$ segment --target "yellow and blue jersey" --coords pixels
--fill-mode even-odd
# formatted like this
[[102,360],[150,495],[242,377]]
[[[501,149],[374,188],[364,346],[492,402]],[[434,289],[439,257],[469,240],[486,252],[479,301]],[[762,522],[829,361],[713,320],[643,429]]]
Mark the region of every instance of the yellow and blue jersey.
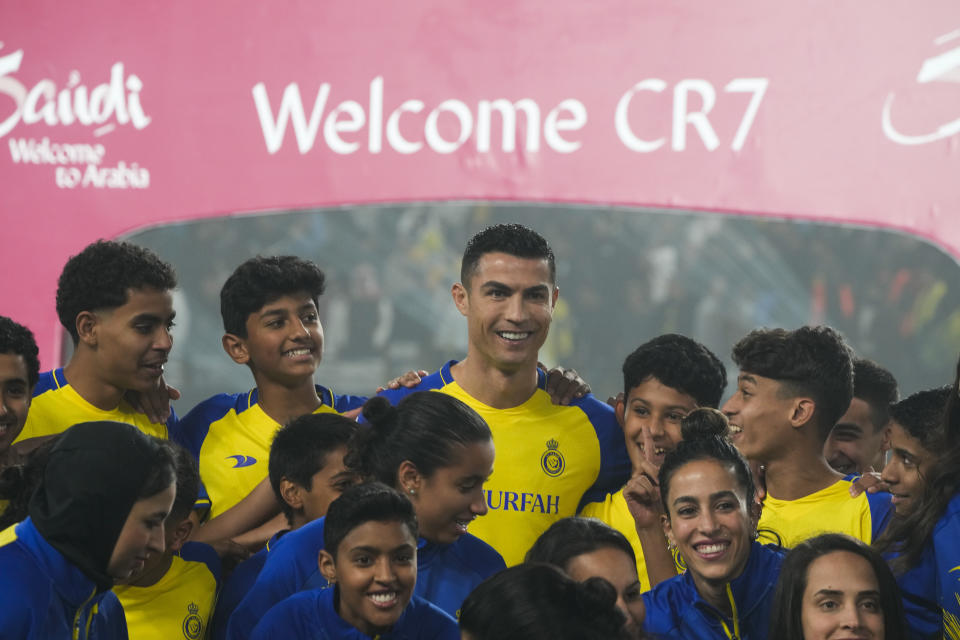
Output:
[[470,523],[470,532],[494,547],[503,557],[508,566],[520,563],[537,538],[555,521],[575,514],[585,503],[602,500],[607,493],[617,491],[629,479],[630,466],[621,429],[616,421],[612,407],[589,395],[566,406],[554,405],[545,389],[545,375],[539,371],[537,391],[520,406],[507,409],[496,409],[480,402],[469,395],[457,384],[450,372],[452,360],[412,389],[387,390],[381,393],[394,404],[414,391],[433,390],[448,394],[462,401],[480,414],[490,427],[496,452],[494,472],[485,485],[488,513]]
[[862,493],[855,498],[850,496],[849,489],[855,476],[849,476],[819,491],[795,500],[780,500],[768,493],[764,501],[758,527],[761,542],[779,545],[789,549],[806,540],[822,533],[843,533],[858,539],[869,545],[882,533],[892,515],[893,510],[889,493]]
[[170,568],[158,582],[148,587],[141,587],[130,585],[118,585],[113,589],[123,609],[130,640],[169,640],[173,639],[196,640],[204,638],[213,612],[220,576],[220,560],[213,548],[205,544],[188,542],[183,547],[179,556],[173,556]]
[[[270,448],[274,435],[281,425],[263,411],[258,402],[257,388],[245,393],[216,395],[200,403],[181,420],[178,426],[176,439],[197,457],[201,477],[207,498],[210,502],[210,518],[218,516],[242,500],[268,475],[268,461]],[[354,396],[340,396],[321,386],[317,386],[317,393],[323,404],[313,413],[333,412],[342,413],[362,406],[366,398]]]
[[145,414],[136,411],[129,404],[122,400],[118,407],[112,410],[103,410],[93,405],[83,398],[67,381],[63,373],[63,368],[41,373],[34,391],[26,423],[17,441],[35,437],[55,435],[78,423],[94,421],[115,421],[133,425],[144,433],[164,439],[168,438],[177,421],[176,415],[172,412],[166,424],[152,424]]

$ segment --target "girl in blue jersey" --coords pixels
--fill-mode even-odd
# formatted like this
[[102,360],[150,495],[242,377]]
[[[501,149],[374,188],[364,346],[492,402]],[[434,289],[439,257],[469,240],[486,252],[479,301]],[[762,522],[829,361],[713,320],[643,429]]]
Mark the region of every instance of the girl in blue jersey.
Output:
[[[471,589],[505,566],[502,557],[491,547],[467,532],[468,523],[487,512],[483,485],[493,468],[494,452],[490,429],[478,414],[462,402],[444,393],[418,392],[410,395],[393,408],[385,398],[373,397],[364,406],[363,414],[370,426],[354,436],[344,462],[363,479],[383,482],[407,496],[413,505],[419,525],[417,552],[418,576],[414,593],[454,616]],[[269,555],[259,577],[229,622],[228,639],[243,639],[271,606],[302,589],[324,586],[327,582],[317,569],[317,552],[324,547],[325,519],[321,518],[285,535]]]
[[417,521],[411,503],[395,490],[375,482],[349,488],[329,506],[324,533],[325,548],[320,552],[319,568],[331,586],[325,589],[308,590],[289,597],[271,609],[253,631],[252,639],[273,640],[280,637],[291,640],[358,640],[373,637],[383,640],[458,640],[459,634],[454,619],[426,601],[413,595],[416,573]]
[[774,589],[783,555],[756,542],[757,511],[755,507],[755,487],[747,462],[725,437],[728,427],[725,416],[715,409],[701,408],[690,413],[682,422],[683,440],[667,455],[659,472],[659,484],[664,512],[664,531],[687,565],[686,573],[664,581],[642,596],[645,611],[643,627],[650,636],[666,638],[759,640],[767,638]]
[[828,533],[804,541],[790,551],[783,564],[772,612],[772,626],[769,637],[779,640],[828,640],[834,638],[871,638],[875,640],[905,640],[907,636],[900,593],[893,574],[879,553],[858,540],[844,534]]

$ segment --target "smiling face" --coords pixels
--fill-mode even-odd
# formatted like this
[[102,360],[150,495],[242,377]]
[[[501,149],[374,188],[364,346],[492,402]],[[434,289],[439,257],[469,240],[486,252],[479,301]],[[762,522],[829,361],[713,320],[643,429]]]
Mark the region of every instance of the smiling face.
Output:
[[417,574],[416,557],[416,540],[405,524],[395,521],[367,521],[351,530],[338,545],[335,558],[325,550],[320,552],[320,570],[329,582],[337,584],[339,591],[338,613],[345,621],[369,636],[374,636],[387,630],[397,621],[412,596]]
[[146,289],[129,289],[127,302],[119,307],[92,312],[82,312],[77,318],[81,324],[85,315],[92,319],[92,332],[86,333],[84,341],[94,348],[98,369],[105,381],[118,389],[140,391],[148,391],[156,387],[172,347],[171,331],[175,314],[173,310],[172,295],[168,290]]
[[172,485],[154,495],[135,502],[126,520],[113,550],[106,573],[117,580],[126,580],[136,572],[141,571],[148,560],[153,554],[161,554],[165,547],[165,535],[164,522],[172,506],[175,497],[176,485]]
[[321,360],[323,347],[323,331],[315,302],[306,291],[279,297],[248,316],[246,323],[247,336],[243,338],[226,333],[223,341],[225,350],[238,363],[250,365],[259,383],[272,381],[285,386],[297,386],[312,377]]
[[802,597],[801,618],[804,640],[884,639],[884,616],[881,606],[878,581],[872,566],[862,557],[848,551],[836,551],[819,557],[810,564],[807,575],[807,584]]
[[909,435],[903,427],[894,421],[890,423],[889,431],[890,459],[884,468],[881,475],[883,480],[888,483],[893,505],[898,515],[905,515],[918,503],[925,493],[926,485],[925,477],[929,476],[929,468],[936,459],[936,455],[927,450],[918,439]]
[[22,355],[7,353],[0,353],[0,454],[6,451],[21,432],[27,418],[31,397],[31,391],[27,366]]
[[693,397],[672,387],[664,386],[657,378],[649,377],[630,390],[623,405],[617,407],[618,417],[621,417],[627,447],[636,472],[638,466],[635,460],[641,456],[658,468],[662,465],[665,454],[674,449],[681,440],[681,420],[698,406]]
[[878,465],[880,452],[884,437],[884,429],[874,427],[870,405],[862,399],[854,397],[846,412],[833,428],[824,446],[824,455],[832,468],[844,474],[863,473],[873,465]]
[[677,546],[701,594],[705,597],[742,573],[748,558],[756,524],[751,516],[750,509],[751,502],[738,482],[733,468],[714,460],[693,460],[678,468],[669,479],[667,494],[669,514],[665,516],[664,529],[670,541]]
[[452,464],[435,470],[430,477],[419,476],[407,478],[401,465],[401,491],[408,495],[414,505],[419,523],[420,535],[431,542],[446,544],[454,542],[467,531],[467,526],[475,518],[488,512],[482,484],[492,475],[495,452],[492,440],[454,447],[451,456]]
[[614,547],[605,547],[573,557],[567,564],[565,571],[570,577],[579,582],[583,582],[592,577],[602,577],[612,584],[617,591],[617,606],[624,614],[632,638],[641,627],[645,611],[641,597],[641,585],[638,579],[635,561],[622,550]]
[[539,350],[547,336],[558,291],[552,280],[547,260],[523,258],[496,252],[482,255],[468,283],[455,283],[452,292],[455,303],[468,322],[469,356],[476,356],[491,366],[504,371],[513,371],[536,366]]
[[730,425],[731,440],[740,451],[742,455],[752,461],[764,463],[777,457],[779,450],[785,446],[789,447],[787,436],[791,428],[790,417],[793,412],[794,399],[782,392],[781,383],[773,379],[742,371],[738,378],[738,387],[734,394],[722,407],[723,413],[727,415]]

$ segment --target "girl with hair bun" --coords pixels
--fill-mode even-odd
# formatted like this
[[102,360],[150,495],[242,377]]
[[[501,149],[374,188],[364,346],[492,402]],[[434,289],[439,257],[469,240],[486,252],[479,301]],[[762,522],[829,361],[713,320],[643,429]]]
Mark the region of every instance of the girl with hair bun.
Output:
[[617,595],[613,586],[602,578],[596,577],[578,583],[549,564],[529,563],[516,566],[501,572],[485,581],[472,592],[463,604],[459,621],[462,640],[626,640],[630,637],[624,629],[624,615],[616,606]]
[[[501,556],[487,544],[467,532],[468,523],[487,512],[483,485],[493,469],[494,449],[490,429],[475,411],[450,395],[433,392],[415,392],[393,408],[384,397],[371,398],[364,406],[363,415],[370,426],[355,434],[344,461],[362,480],[377,480],[405,494],[414,506],[419,526],[417,557],[418,574],[414,593],[454,616],[465,598],[482,580],[506,567]],[[300,590],[327,586],[317,567],[317,554],[324,546],[324,517],[285,535],[281,544],[271,551],[258,579],[229,622],[228,638],[244,638],[267,610],[281,600]]]
[[767,638],[773,594],[783,557],[781,553],[756,542],[758,507],[754,501],[755,487],[748,463],[727,439],[728,424],[725,416],[715,409],[701,408],[693,411],[682,422],[683,440],[666,457],[659,473],[664,532],[685,563],[686,573],[664,581],[642,596],[645,613],[643,629],[654,637],[677,638],[758,640]]

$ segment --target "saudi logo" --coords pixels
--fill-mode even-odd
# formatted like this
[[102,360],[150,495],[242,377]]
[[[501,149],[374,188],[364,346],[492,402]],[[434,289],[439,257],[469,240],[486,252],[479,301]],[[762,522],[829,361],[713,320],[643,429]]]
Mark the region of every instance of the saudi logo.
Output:
[[203,629],[203,622],[198,613],[200,608],[195,604],[191,602],[188,606],[188,615],[183,619],[182,630],[185,638],[189,640],[197,640],[201,637]]
[[548,476],[555,477],[563,473],[565,466],[565,460],[562,454],[558,451],[559,444],[555,439],[551,439],[546,443],[547,449],[543,454],[541,458],[541,466],[543,470]]

